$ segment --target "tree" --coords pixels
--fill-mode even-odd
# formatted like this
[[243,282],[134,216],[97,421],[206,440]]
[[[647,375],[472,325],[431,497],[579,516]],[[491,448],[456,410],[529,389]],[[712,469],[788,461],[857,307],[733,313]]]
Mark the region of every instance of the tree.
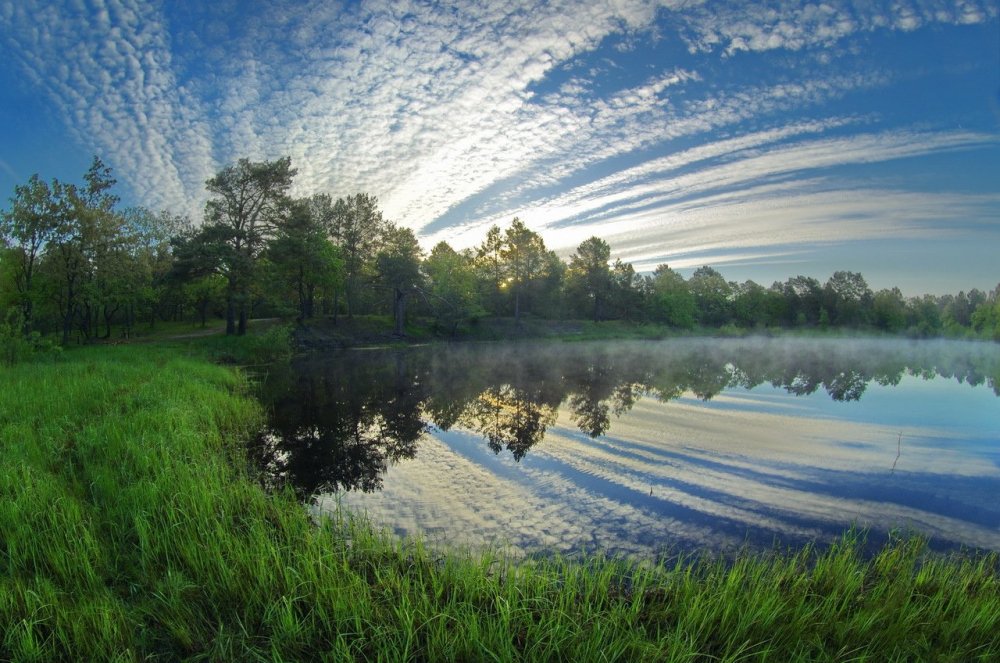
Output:
[[65,185],[53,180],[52,193],[57,208],[56,217],[59,223],[50,239],[51,251],[46,251],[46,269],[53,282],[54,297],[59,309],[62,331],[62,344],[68,344],[74,321],[79,321],[80,330],[85,337],[90,337],[97,302],[115,266],[112,262],[120,257],[119,245],[123,240],[123,218],[114,210],[119,198],[110,191],[116,183],[110,169],[96,156],[84,177],[86,184],[82,188],[72,184]]
[[330,220],[332,238],[343,250],[345,290],[348,316],[352,318],[356,308],[359,289],[363,277],[372,265],[381,247],[388,226],[379,209],[377,198],[366,193],[360,193],[339,199],[334,203]]
[[527,287],[548,274],[550,263],[548,254],[541,236],[529,229],[516,217],[509,228],[505,231],[503,247],[500,252],[506,267],[507,283],[514,295],[514,312],[515,324],[520,324],[522,298]]
[[499,226],[493,225],[488,231],[483,243],[476,249],[476,266],[481,276],[481,280],[485,284],[484,289],[488,291],[493,315],[499,316],[501,312],[504,285],[507,275],[506,271],[507,267],[503,258],[504,240],[502,232]]
[[332,243],[320,218],[314,216],[316,208],[307,200],[297,200],[291,206],[287,218],[281,225],[276,236],[268,245],[265,254],[279,282],[293,291],[297,305],[299,322],[313,317],[316,291],[338,289],[342,284],[344,266],[340,248]]
[[59,224],[58,209],[49,186],[35,174],[31,176],[27,184],[15,186],[14,195],[11,199],[11,209],[0,216],[0,242],[10,245],[8,257],[13,262],[12,275],[22,312],[24,333],[28,333],[32,329],[35,291],[35,277],[41,253],[56,231]]
[[832,321],[835,325],[842,326],[848,325],[854,326],[866,323],[873,299],[873,295],[861,273],[846,271],[836,271],[825,284],[823,293],[824,307],[832,317]]
[[[224,308],[226,287],[226,279],[221,275],[213,273],[194,278],[182,284],[182,292],[186,305],[192,306],[197,314],[203,328],[207,326],[207,320],[209,309],[220,305]],[[219,311],[225,311],[221,307]]]
[[483,313],[476,288],[476,278],[473,255],[469,251],[458,253],[450,245],[443,241],[435,246],[423,264],[423,268],[429,279],[431,305],[437,324],[448,328],[453,336],[460,322]]
[[677,327],[688,328],[693,327],[695,320],[696,306],[694,298],[682,276],[665,264],[660,264],[654,272],[651,281],[652,300],[651,305],[651,315],[655,319]]
[[822,290],[819,283],[815,278],[800,275],[788,279],[783,286],[783,293],[787,303],[786,310],[786,324],[799,326],[804,325],[813,325],[818,324],[820,316],[820,309],[822,305]]
[[883,289],[874,294],[872,306],[872,321],[877,328],[893,333],[901,330],[906,326],[906,304],[900,290],[895,287],[891,289]]
[[123,213],[124,229],[128,239],[127,246],[132,264],[128,279],[129,292],[125,298],[125,308],[123,320],[125,335],[129,334],[141,311],[152,327],[173,293],[170,278],[174,260],[171,238],[190,229],[192,224],[188,218],[171,214],[165,210],[155,213],[143,208],[129,208]]
[[697,319],[699,323],[712,326],[720,326],[726,323],[730,317],[730,298],[732,294],[732,289],[730,285],[719,272],[708,266],[704,266],[697,269],[687,283],[689,289],[694,297],[697,313]]
[[539,276],[528,283],[525,289],[534,311],[550,318],[560,318],[563,314],[563,285],[565,281],[566,263],[553,251],[545,251]]
[[581,243],[571,257],[567,274],[567,289],[588,305],[595,323],[601,319],[603,309],[611,291],[610,247],[604,240],[594,236]]
[[296,172],[291,166],[290,156],[273,161],[253,162],[242,158],[235,164],[224,168],[206,182],[206,188],[214,196],[205,204],[206,232],[203,238],[219,244],[214,252],[220,259],[219,269],[227,279],[226,304],[226,333],[243,335],[246,331],[251,287],[258,259],[268,239],[272,236],[288,205],[287,193]]
[[923,337],[939,336],[943,326],[940,309],[937,299],[932,295],[926,294],[921,297],[910,298],[907,302],[907,320],[910,333]]
[[392,291],[392,307],[394,322],[394,335],[404,336],[405,311],[406,299],[420,283],[422,279],[420,268],[421,250],[412,230],[390,224],[385,236],[384,246],[377,256],[379,279]]
[[971,324],[975,330],[986,335],[994,340],[1000,341],[1000,283],[989,296],[984,298],[972,314],[971,319]]
[[642,287],[643,279],[637,274],[631,263],[626,263],[617,258],[611,270],[610,297],[610,305],[616,316],[629,321],[641,308],[643,297]]
[[971,326],[972,322],[972,316],[977,307],[986,300],[986,295],[974,287],[967,295],[964,291],[960,292],[949,301],[945,308],[945,316],[947,324],[952,327],[967,328]]
[[737,323],[741,326],[751,328],[765,325],[769,319],[768,304],[768,293],[762,286],[751,280],[747,280],[742,284],[732,284],[731,288],[734,296],[732,304],[732,312]]

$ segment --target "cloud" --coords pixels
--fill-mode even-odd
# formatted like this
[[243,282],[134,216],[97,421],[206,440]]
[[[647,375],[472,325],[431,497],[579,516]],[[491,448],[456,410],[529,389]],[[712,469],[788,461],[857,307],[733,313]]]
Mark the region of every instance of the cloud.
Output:
[[[719,252],[775,245],[801,245],[887,237],[925,237],[946,232],[948,219],[963,218],[990,227],[1000,196],[984,194],[915,192],[829,177],[830,168],[888,161],[998,144],[996,136],[967,132],[927,133],[899,131],[824,138],[808,137],[850,124],[848,120],[833,119],[784,127],[709,144],[647,162],[519,210],[522,216],[543,232],[549,245],[566,252],[594,233],[606,239],[623,259],[634,262],[637,269],[650,269],[662,262],[688,267],[684,254],[714,252],[711,257],[690,258],[700,263],[733,261]],[[513,210],[505,210],[494,221],[509,218]],[[783,253],[757,253],[759,259]]]
[[111,0],[86,8],[73,5],[18,3],[11,5],[6,38],[15,47],[11,49],[34,84],[45,90],[61,110],[78,142],[97,152],[116,169],[117,176],[127,180],[137,199],[152,207],[175,206],[187,212],[188,193],[201,187],[214,166],[210,153],[211,141],[208,126],[197,117],[197,103],[184,94],[171,70],[170,39],[157,15],[144,3]]
[[[489,225],[521,214],[554,246],[568,247],[587,234],[610,232],[628,254],[647,262],[677,250],[680,236],[702,251],[728,247],[727,233],[763,248],[782,222],[800,242],[871,236],[871,223],[850,220],[886,212],[890,229],[906,224],[877,200],[885,193],[910,211],[923,202],[938,212],[946,202],[977,209],[993,202],[946,195],[938,199],[876,186],[854,208],[837,208],[838,184],[809,171],[996,143],[978,134],[892,131],[837,139],[834,135],[876,121],[868,116],[820,112],[826,105],[860,91],[881,89],[892,83],[892,72],[844,69],[792,70],[766,80],[741,81],[724,72],[741,53],[843,48],[854,35],[996,20],[996,7],[987,3],[763,5],[647,1],[435,4],[384,1],[360,3],[281,2],[250,6],[233,2],[153,5],[131,0],[109,0],[88,5],[30,2],[5,4],[4,42],[30,80],[54,101],[80,143],[104,156],[143,205],[186,212],[198,220],[205,200],[204,180],[236,158],[271,159],[288,154],[298,170],[295,194],[368,192],[378,195],[388,217],[417,231],[428,245],[444,238],[461,247],[476,243]],[[641,68],[624,57],[646,50],[653,53]],[[744,219],[736,231],[720,218],[735,211]],[[818,220],[814,208],[831,212],[830,223]],[[640,248],[641,236],[659,245]]]
[[819,3],[770,2],[749,4],[738,2],[696,6],[678,17],[685,27],[682,33],[691,52],[712,52],[720,50],[728,57],[742,51],[762,52],[780,49],[794,51],[810,48],[828,48],[857,33],[869,33],[879,30],[913,31],[930,24],[965,25],[980,23],[997,18],[996,4],[980,2],[911,2],[907,0],[864,3],[834,1]]

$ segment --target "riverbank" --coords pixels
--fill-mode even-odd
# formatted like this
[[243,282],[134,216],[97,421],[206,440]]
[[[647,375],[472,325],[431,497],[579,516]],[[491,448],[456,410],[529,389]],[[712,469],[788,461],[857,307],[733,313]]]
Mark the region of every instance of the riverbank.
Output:
[[[706,558],[684,560],[666,569],[599,560],[510,563],[501,554],[469,555],[428,550],[418,541],[397,541],[348,516],[315,526],[291,494],[265,494],[248,474],[242,444],[262,421],[247,384],[235,369],[213,365],[206,356],[238,358],[248,348],[226,348],[231,339],[201,338],[163,344],[73,349],[52,360],[0,369],[0,496],[0,660],[625,660],[995,660],[1000,654],[1000,577],[996,556],[931,556],[919,540],[894,540],[873,559],[863,560],[858,542],[850,537],[831,549],[744,556],[726,564]],[[274,344],[253,337],[239,341],[254,350]]]

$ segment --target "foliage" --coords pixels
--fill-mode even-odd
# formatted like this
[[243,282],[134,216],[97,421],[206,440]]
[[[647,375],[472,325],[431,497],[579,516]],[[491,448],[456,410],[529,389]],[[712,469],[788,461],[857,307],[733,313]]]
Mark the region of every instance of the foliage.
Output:
[[514,314],[515,322],[520,322],[522,306],[533,286],[551,273],[549,256],[541,236],[531,230],[516,217],[505,232],[502,246],[500,250],[500,256],[504,262],[507,277],[505,284],[514,294]]
[[363,193],[358,194],[338,199],[333,205],[330,220],[330,229],[331,237],[342,249],[344,256],[344,273],[348,314],[353,315],[358,307],[361,284],[373,271],[373,261],[380,250],[386,227],[386,221],[378,207],[378,201],[376,197]]
[[864,278],[860,273],[846,271],[836,271],[825,284],[823,294],[824,306],[832,317],[832,322],[839,326],[857,326],[866,322],[866,318],[871,308],[873,295]]
[[651,315],[653,319],[681,328],[691,328],[695,323],[696,303],[694,297],[682,276],[665,264],[657,266],[653,274],[651,286],[652,294],[652,308]]
[[490,308],[495,315],[502,315],[501,309],[504,298],[504,287],[506,283],[508,268],[503,256],[504,240],[500,226],[494,225],[489,229],[483,242],[476,250],[476,265],[483,288],[483,301],[489,301]]
[[275,238],[269,242],[265,250],[265,256],[277,285],[292,294],[284,299],[293,299],[297,304],[298,320],[303,320],[314,317],[317,292],[322,293],[337,291],[343,286],[344,262],[341,249],[330,240],[324,223],[308,200],[299,200],[291,203],[289,216],[279,227]]
[[463,322],[481,317],[485,312],[478,295],[475,267],[475,259],[471,253],[459,253],[445,242],[439,242],[433,249],[423,265],[429,280],[429,295],[430,305],[437,325],[454,335],[459,325]]
[[589,313],[595,323],[603,317],[607,301],[611,295],[612,285],[612,274],[609,266],[611,250],[607,242],[595,236],[586,240],[579,245],[576,252],[571,256],[566,275],[566,288],[577,301],[577,311]]
[[991,294],[991,295],[976,308],[971,318],[971,322],[974,329],[979,332],[996,341],[1000,341],[1000,284]]
[[732,287],[718,271],[708,266],[704,266],[697,269],[687,283],[689,290],[694,297],[697,321],[702,325],[713,326],[719,326],[725,323],[730,317],[730,302],[732,295]]
[[10,366],[34,357],[45,356],[53,356],[61,351],[61,347],[42,337],[40,333],[36,331],[24,332],[25,322],[22,311],[15,308],[8,310],[4,318],[0,319],[0,364]]
[[58,227],[58,216],[51,188],[34,174],[27,184],[15,186],[11,209],[0,216],[0,243],[10,245],[5,259],[13,266],[12,279],[20,303],[25,331],[31,331],[36,294],[35,279],[39,262],[46,244],[55,234]]
[[385,234],[384,243],[376,258],[379,280],[392,292],[392,306],[395,335],[403,336],[406,313],[405,308],[407,297],[420,287],[423,281],[423,275],[420,268],[421,252],[418,242],[411,229],[390,225]]
[[256,274],[258,260],[287,211],[289,203],[287,193],[296,172],[291,166],[290,158],[286,157],[272,162],[253,162],[242,158],[235,164],[224,168],[206,182],[206,188],[213,197],[206,203],[205,212],[206,223],[198,237],[201,249],[216,259],[215,270],[227,278],[226,301],[226,334],[245,334],[250,308],[250,293]]
[[904,328],[906,323],[906,304],[901,292],[898,288],[880,290],[874,296],[872,314],[873,322],[877,328],[890,332],[897,332]]

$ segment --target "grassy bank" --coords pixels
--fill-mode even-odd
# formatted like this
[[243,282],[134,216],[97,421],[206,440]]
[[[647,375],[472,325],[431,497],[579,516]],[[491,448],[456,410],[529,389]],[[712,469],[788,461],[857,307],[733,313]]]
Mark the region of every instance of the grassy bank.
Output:
[[315,526],[290,495],[265,495],[243,471],[240,444],[260,422],[260,413],[236,371],[210,364],[194,347],[133,346],[75,349],[49,362],[0,368],[0,644],[0,660],[31,661],[86,660],[550,660],[693,661],[884,660],[989,661],[1000,657],[1000,578],[995,557],[931,558],[918,540],[896,540],[870,562],[851,538],[828,550],[743,557],[728,565],[700,558],[657,570],[604,561],[510,564],[499,556],[432,553],[413,541],[395,541],[352,519]]

